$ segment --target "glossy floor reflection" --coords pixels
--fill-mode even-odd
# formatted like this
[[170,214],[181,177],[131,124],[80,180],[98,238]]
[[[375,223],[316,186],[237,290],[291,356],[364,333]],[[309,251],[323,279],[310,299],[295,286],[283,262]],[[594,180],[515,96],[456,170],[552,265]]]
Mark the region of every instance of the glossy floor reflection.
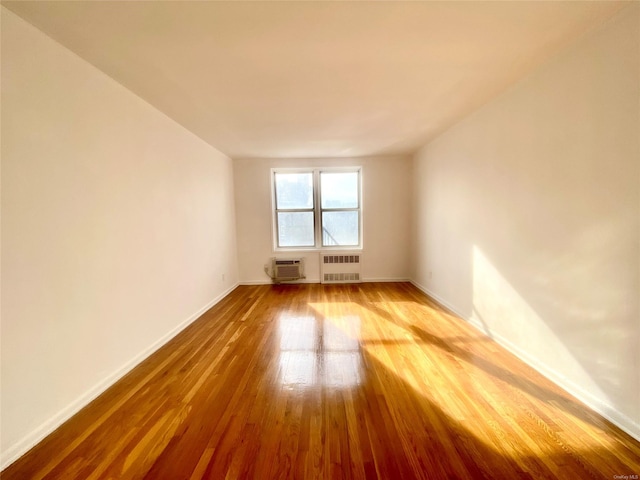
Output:
[[241,286],[5,471],[1,479],[264,479],[281,478],[304,479],[452,479],[610,479],[617,475],[640,475],[640,444],[465,323],[440,308],[409,284]]
[[291,388],[305,388],[322,386],[338,388],[345,388],[357,386],[362,382],[365,374],[362,364],[362,354],[359,343],[360,319],[356,316],[350,316],[333,319],[309,316],[299,316],[283,311],[277,319],[280,338],[279,359],[279,377],[282,384]]

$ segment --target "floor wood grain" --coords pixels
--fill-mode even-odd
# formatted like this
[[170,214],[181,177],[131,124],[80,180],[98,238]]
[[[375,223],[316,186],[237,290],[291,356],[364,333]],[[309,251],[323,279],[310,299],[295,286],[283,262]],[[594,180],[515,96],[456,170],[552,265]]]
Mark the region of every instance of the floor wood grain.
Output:
[[640,474],[640,444],[461,320],[447,313],[409,284],[241,286],[2,473],[1,479],[183,479],[260,478],[386,479],[603,478]]

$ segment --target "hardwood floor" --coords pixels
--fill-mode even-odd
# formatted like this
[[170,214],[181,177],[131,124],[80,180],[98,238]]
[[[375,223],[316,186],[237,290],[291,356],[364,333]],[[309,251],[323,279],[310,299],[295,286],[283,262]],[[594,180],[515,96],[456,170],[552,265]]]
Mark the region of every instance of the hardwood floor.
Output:
[[242,286],[236,290],[1,474],[3,480],[52,478],[75,479],[326,478],[442,479],[521,478],[613,479],[617,475],[640,475],[640,444],[471,327],[440,309],[409,283],[337,285]]

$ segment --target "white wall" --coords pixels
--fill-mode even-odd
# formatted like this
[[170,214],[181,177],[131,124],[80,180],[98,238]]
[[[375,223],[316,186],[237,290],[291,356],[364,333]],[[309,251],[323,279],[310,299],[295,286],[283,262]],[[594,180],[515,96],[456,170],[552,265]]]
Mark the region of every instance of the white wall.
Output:
[[3,8],[2,13],[2,338],[1,407],[2,465],[15,458],[232,288],[237,281],[232,161],[87,63]]
[[413,254],[415,258],[413,278],[418,285],[488,332],[572,392],[640,438],[640,324],[639,307],[640,131],[639,6],[637,2],[556,58],[419,151],[414,158]]
[[[237,214],[238,258],[240,281],[246,283],[270,283],[269,279],[264,272],[264,266],[273,255],[271,198],[271,169],[289,167],[362,166],[363,204],[363,277],[364,281],[406,280],[409,275],[409,254],[407,247],[409,237],[410,203],[411,159],[407,157],[369,157],[365,158],[319,159],[234,159],[235,195]],[[291,254],[279,252],[277,256],[305,257],[307,282],[319,282],[319,253]]]

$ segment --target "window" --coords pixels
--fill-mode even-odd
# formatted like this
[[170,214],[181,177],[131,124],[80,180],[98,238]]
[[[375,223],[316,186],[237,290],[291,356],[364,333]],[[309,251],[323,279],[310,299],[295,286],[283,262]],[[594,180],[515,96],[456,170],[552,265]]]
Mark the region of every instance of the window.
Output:
[[345,169],[273,170],[275,248],[361,247],[361,172],[359,168]]
[[314,222],[314,210],[313,177],[312,173],[275,173],[276,208],[276,221],[278,228],[278,247],[302,247],[315,245]]

